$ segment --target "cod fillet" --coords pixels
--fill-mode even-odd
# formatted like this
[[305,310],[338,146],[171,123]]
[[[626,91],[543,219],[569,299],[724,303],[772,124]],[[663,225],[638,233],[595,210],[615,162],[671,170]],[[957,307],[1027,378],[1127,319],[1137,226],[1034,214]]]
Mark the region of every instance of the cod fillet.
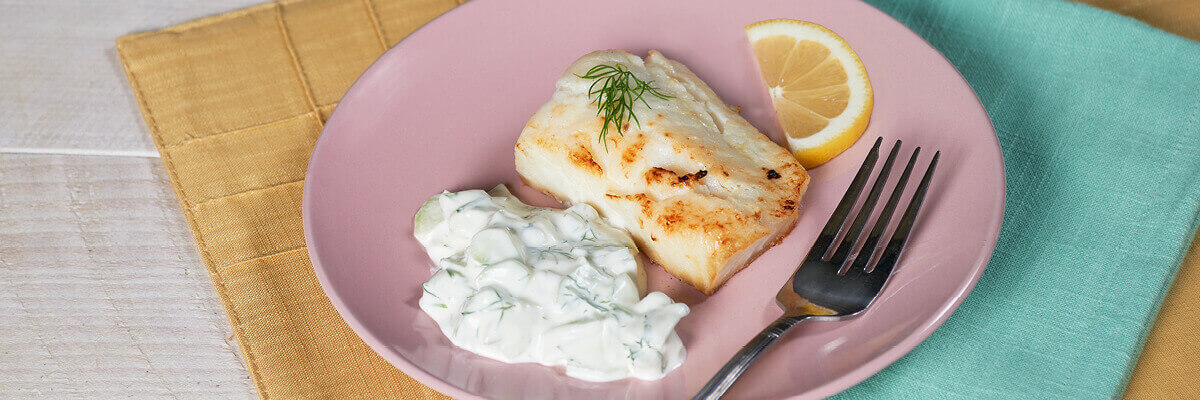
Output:
[[[792,230],[798,215],[798,204],[810,177],[790,153],[754,128],[685,66],[652,50],[645,60],[626,51],[610,50],[589,53],[572,64],[558,81],[552,97],[528,122],[515,146],[516,170],[527,184],[568,203],[589,203],[613,224],[629,231],[642,251],[671,274],[709,296],[731,277]],[[577,77],[598,64],[622,64],[638,77],[672,98],[662,99],[645,94],[649,107],[639,102],[633,109],[641,124],[631,123],[622,136],[611,127],[603,144],[598,138],[604,120],[587,94],[592,81]]]

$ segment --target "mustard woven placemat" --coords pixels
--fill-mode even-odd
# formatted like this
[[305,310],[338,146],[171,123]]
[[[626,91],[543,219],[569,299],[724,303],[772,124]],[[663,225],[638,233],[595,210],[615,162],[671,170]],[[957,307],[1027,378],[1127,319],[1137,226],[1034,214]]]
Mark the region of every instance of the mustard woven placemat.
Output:
[[1074,0],[1138,19],[1148,24],[1183,37],[1195,40],[1200,40],[1200,1],[1192,0]]
[[426,22],[458,4],[453,0],[297,0],[271,3],[179,25],[164,30],[120,37],[117,47],[130,82],[218,294],[227,313],[247,367],[261,398],[364,398],[441,399],[446,398],[399,372],[365,345],[339,317],[316,280],[305,248],[300,209],[303,180],[310,153],[327,117],[352,81],[389,47]]
[[[446,399],[399,372],[362,343],[335,312],[316,280],[305,249],[300,211],[300,197],[308,157],[325,120],[350,84],[382,52],[424,23],[459,4],[454,0],[291,0],[261,5],[156,31],[119,37],[116,48],[217,292],[228,315],[248,369],[262,398],[371,398]],[[1200,326],[1200,246],[1195,242],[1162,311],[1125,396],[1132,398],[1185,398],[1200,392],[1194,377],[1200,375],[1200,348],[1192,337]],[[1176,16],[1197,15],[1191,2],[1173,2],[1190,13],[1174,13],[1157,4],[1149,15],[1138,0],[1090,0],[1100,5],[1136,15],[1153,24],[1155,15],[1172,31],[1186,35],[1200,31],[1200,21]]]

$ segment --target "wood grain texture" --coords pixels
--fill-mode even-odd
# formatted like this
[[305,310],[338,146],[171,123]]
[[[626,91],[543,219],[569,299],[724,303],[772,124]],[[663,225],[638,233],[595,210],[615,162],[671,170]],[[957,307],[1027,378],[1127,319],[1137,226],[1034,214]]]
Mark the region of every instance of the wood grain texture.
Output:
[[141,120],[133,95],[129,90],[112,42],[116,37],[127,33],[152,29],[256,4],[264,0],[160,1],[156,0],[73,1],[0,0],[0,106],[0,152],[128,155],[148,157],[158,156]]
[[230,338],[232,332],[214,294],[159,160],[143,158],[0,154],[0,398],[254,398],[253,387]]

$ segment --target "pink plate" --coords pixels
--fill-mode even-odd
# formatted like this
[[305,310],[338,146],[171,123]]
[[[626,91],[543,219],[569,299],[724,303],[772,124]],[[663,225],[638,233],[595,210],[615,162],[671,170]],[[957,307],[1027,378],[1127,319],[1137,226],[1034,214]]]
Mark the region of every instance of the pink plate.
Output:
[[[936,148],[943,155],[916,231],[894,277],[874,305],[859,317],[840,322],[807,322],[797,327],[757,362],[727,396],[731,399],[811,398],[831,395],[867,378],[911,350],[946,319],[973,287],[994,249],[1003,214],[1005,182],[1001,152],[989,118],[969,86],[946,59],[907,28],[880,11],[858,1],[772,0],[745,2],[722,0],[631,0],[604,1],[475,0],[420,28],[374,63],[350,89],[327,124],[311,158],[303,198],[305,232],[315,272],[334,307],[367,344],[402,371],[441,392],[458,398],[535,399],[682,399],[696,392],[731,355],[779,314],[772,297],[805,254],[875,138],[902,139],[907,147],[923,146],[922,167]],[[545,206],[557,204],[520,183],[513,166],[513,145],[527,119],[552,93],[556,79],[575,58],[597,49],[620,48],[642,54],[653,48],[688,65],[729,103],[743,106],[742,115],[780,142],[781,134],[743,31],[745,24],[777,17],[818,22],[843,36],[862,57],[875,91],[874,115],[864,138],[842,156],[815,170],[796,230],[708,299],[651,265],[649,286],[693,307],[677,328],[689,354],[684,365],[660,381],[626,380],[597,384],[568,378],[559,370],[532,364],[508,365],[454,348],[416,304],[432,263],[411,235],[413,215],[423,201],[435,193],[509,184],[524,201]]]

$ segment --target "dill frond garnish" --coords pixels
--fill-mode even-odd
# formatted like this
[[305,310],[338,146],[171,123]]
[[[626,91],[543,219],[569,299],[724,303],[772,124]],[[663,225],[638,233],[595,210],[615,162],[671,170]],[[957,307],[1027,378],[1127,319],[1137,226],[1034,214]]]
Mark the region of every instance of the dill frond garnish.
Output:
[[640,127],[640,122],[633,108],[639,101],[649,109],[650,105],[646,101],[644,97],[647,93],[665,101],[674,97],[662,93],[656,88],[652,86],[653,81],[643,81],[621,64],[610,65],[600,64],[591,68],[583,75],[575,75],[582,79],[592,79],[593,81],[589,88],[588,97],[596,103],[598,108],[597,115],[602,116],[604,123],[599,134],[599,141],[604,144],[607,152],[607,143],[605,139],[611,126],[615,127],[617,133],[623,135],[631,121]]

